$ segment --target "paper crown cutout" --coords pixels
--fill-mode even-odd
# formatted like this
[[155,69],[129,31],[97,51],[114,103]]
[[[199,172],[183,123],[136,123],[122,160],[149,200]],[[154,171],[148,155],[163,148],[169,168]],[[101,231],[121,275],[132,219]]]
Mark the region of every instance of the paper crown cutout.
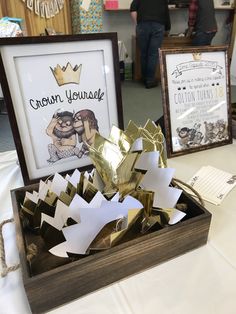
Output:
[[80,78],[82,66],[82,64],[78,65],[75,65],[74,69],[70,63],[69,61],[66,66],[60,67],[62,66],[58,65],[53,69],[51,66],[50,68],[59,86],[61,86],[67,84],[71,84],[71,83],[75,84],[79,84],[80,82]]

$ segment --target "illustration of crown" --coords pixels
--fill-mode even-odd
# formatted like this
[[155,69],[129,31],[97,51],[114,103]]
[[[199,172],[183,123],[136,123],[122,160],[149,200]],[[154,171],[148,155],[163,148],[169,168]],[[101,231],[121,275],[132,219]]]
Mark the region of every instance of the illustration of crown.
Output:
[[75,65],[74,69],[70,63],[69,61],[66,66],[60,67],[62,66],[58,65],[53,69],[51,66],[50,68],[59,86],[72,83],[77,84],[81,83],[80,82],[80,78],[82,66],[82,64],[78,65]]
[[200,61],[201,59],[201,53],[197,52],[195,52],[194,54],[193,52],[193,57],[194,61]]

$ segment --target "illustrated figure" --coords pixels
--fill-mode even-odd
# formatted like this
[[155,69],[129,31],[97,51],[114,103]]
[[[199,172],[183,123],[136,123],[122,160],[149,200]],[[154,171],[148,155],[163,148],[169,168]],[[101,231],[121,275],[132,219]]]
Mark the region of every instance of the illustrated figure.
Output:
[[186,128],[188,127],[184,127],[182,128],[178,128],[176,129],[178,136],[180,145],[184,148],[188,148],[189,146],[189,142],[191,134],[192,129]]
[[198,131],[198,133],[197,131],[192,142],[192,145],[195,146],[199,146],[201,143],[204,137],[202,133],[203,132]]
[[195,123],[193,127],[193,128],[184,127],[176,129],[178,135],[179,143],[183,148],[187,148],[200,145],[204,137],[201,131],[200,130],[201,124],[199,123]]
[[74,121],[72,112],[65,111],[63,112],[55,112],[50,123],[49,124],[46,130],[47,135],[52,138],[52,143],[48,145],[48,150],[50,157],[48,160],[49,163],[53,163],[63,158],[67,158],[76,155],[78,158],[79,152],[79,148],[75,146],[77,143],[75,131],[73,125],[73,121]]
[[211,143],[215,141],[218,131],[215,126],[214,123],[210,122],[206,122],[205,120],[204,124],[205,126],[205,130],[204,143]]
[[222,140],[224,140],[228,138],[227,126],[225,121],[223,120],[218,120],[216,123],[216,127],[218,131],[217,135],[217,139]]
[[95,137],[95,134],[98,133],[98,127],[97,120],[92,110],[85,109],[77,112],[74,117],[74,121],[73,126],[78,136],[78,141],[83,144],[78,156],[80,159],[83,155],[87,155],[89,151],[88,148],[94,141]]

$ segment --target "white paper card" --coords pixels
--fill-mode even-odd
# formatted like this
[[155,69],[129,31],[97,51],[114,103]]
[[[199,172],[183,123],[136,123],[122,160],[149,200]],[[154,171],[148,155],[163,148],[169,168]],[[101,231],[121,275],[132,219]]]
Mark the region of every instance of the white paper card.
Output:
[[[232,174],[210,166],[205,166],[200,169],[187,183],[192,186],[201,196],[205,200],[216,205],[219,205],[229,192],[230,192],[232,188],[236,186],[236,175]],[[193,191],[187,190],[190,194],[194,195]]]
[[56,172],[52,181],[51,190],[53,192],[59,197],[61,192],[65,192],[68,184],[67,180],[66,180],[59,174],[57,173]]

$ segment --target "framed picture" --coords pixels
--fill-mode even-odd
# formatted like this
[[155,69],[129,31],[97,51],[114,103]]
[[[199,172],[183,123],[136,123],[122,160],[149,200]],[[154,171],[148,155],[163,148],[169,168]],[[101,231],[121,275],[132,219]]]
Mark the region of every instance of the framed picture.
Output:
[[119,71],[118,42],[116,33],[100,33],[96,34],[68,35],[16,38],[5,38],[0,40],[0,48],[1,56],[0,60],[1,82],[7,108],[23,177],[25,184],[36,182],[41,178],[45,178],[56,172],[62,173],[77,168],[84,169],[92,165],[88,152],[88,145],[92,144],[96,131],[104,137],[108,136],[113,124],[123,129],[123,115]]
[[163,108],[168,158],[207,149],[227,144],[232,143],[232,122],[231,118],[229,80],[228,59],[227,46],[219,46],[217,47],[189,47],[182,49],[160,49],[160,62],[162,82]]

